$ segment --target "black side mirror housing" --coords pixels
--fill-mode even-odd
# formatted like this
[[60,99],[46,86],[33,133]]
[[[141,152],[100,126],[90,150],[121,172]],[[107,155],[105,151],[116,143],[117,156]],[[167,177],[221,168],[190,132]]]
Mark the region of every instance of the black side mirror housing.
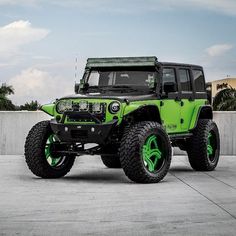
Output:
[[177,87],[176,83],[172,82],[168,82],[164,83],[164,92],[167,94],[172,92],[176,92],[177,91]]
[[75,83],[74,90],[74,91],[77,95],[80,87],[80,84],[79,83]]

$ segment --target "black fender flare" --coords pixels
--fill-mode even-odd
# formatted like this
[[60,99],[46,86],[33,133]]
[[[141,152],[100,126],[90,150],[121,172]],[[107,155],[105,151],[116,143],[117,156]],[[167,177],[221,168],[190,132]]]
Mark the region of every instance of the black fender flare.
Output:
[[200,108],[198,110],[197,117],[196,115],[195,123],[193,128],[191,128],[191,130],[195,129],[200,118],[201,119],[208,119],[212,120],[213,118],[213,111],[212,106],[208,105],[202,105],[204,106],[200,106]]
[[136,121],[155,121],[159,123],[160,124],[162,124],[160,113],[158,106],[154,105],[141,105],[139,108],[127,114],[123,117],[125,119],[129,117],[135,118],[133,119]]

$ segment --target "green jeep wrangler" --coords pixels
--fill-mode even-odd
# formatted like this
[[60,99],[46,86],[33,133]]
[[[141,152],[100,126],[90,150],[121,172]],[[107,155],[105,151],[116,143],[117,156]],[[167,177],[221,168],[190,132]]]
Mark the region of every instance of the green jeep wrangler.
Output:
[[29,169],[36,175],[43,178],[58,178],[64,176],[70,171],[76,156],[85,155],[100,155],[104,165],[110,168],[122,168],[130,180],[141,183],[156,183],[163,179],[170,168],[172,153],[172,146],[187,151],[189,161],[192,168],[197,171],[213,171],[218,164],[220,149],[220,142],[218,128],[212,120],[213,116],[212,108],[208,103],[203,68],[195,65],[158,62],[157,57],[123,57],[121,58],[88,58],[84,75],[79,84],[75,84],[75,94],[58,99],[54,103],[41,106],[41,110],[52,116],[53,120],[38,122],[30,131],[25,142],[25,156]]

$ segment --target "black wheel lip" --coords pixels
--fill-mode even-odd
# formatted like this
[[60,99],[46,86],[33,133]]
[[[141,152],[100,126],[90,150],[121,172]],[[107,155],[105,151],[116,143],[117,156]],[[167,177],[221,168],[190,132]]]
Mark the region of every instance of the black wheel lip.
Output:
[[48,163],[45,157],[45,146],[47,139],[48,135],[47,134],[52,132],[50,128],[50,121],[46,120],[47,121],[41,121],[34,125],[29,132],[26,138],[25,145],[25,160],[27,164],[28,167],[33,174],[39,177],[47,179],[60,178],[64,176],[69,172],[73,165],[74,164],[75,156],[71,155],[70,158],[68,155],[67,161],[64,162],[64,168],[56,169],[52,168]]
[[[121,164],[124,171],[127,177],[132,181],[137,182],[135,183],[151,184],[160,182],[165,177],[168,172],[171,162],[171,146],[169,138],[166,132],[162,126],[158,122],[150,121],[142,121],[136,123],[127,130],[121,141]],[[147,136],[148,130],[152,130],[154,129],[158,129],[158,133],[160,132],[165,138],[165,144],[169,151],[167,152],[168,156],[166,164],[158,173],[154,174],[150,172],[145,168],[144,164],[143,159],[140,155],[141,139],[144,143],[145,138],[141,138]],[[146,135],[143,134],[146,132]]]
[[[216,167],[219,161],[220,153],[220,137],[218,128],[216,124],[213,120],[209,119],[200,119],[197,126],[194,130],[193,132],[193,136],[191,138],[188,142],[188,148],[187,150],[189,162],[192,168],[197,171],[213,171]],[[207,152],[208,136],[208,135],[211,130],[215,130],[214,131],[216,135],[217,143],[217,148],[215,152],[215,157],[213,161],[210,160]]]
[[[206,136],[206,140],[208,144],[208,134],[212,132],[213,132],[214,137],[215,141],[216,147],[214,151],[214,156],[212,159],[208,154],[207,157],[212,164],[214,164],[218,161],[220,153],[220,139],[218,135],[219,135],[219,132],[216,132],[215,129],[219,130],[218,129],[216,123],[212,123],[208,130],[208,132]],[[219,141],[219,142],[217,141],[218,139]]]

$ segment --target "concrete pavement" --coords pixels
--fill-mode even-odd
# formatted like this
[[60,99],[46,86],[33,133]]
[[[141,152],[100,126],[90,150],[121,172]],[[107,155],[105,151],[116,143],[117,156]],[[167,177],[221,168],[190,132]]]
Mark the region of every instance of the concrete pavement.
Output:
[[174,156],[170,172],[160,184],[136,184],[129,181],[125,176],[122,170],[114,170],[105,168],[99,158],[87,156],[78,158],[72,170],[65,178],[54,180],[46,180],[34,177],[26,167],[23,156],[0,156],[0,235],[105,235],[210,235],[236,235],[236,157],[222,156],[217,170],[212,172],[194,172],[190,167],[185,156]]

